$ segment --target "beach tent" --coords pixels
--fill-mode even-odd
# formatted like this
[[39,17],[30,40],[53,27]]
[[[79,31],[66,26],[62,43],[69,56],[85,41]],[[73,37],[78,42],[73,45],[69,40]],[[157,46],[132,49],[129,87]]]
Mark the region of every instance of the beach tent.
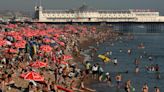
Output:
[[32,63],[29,65],[36,68],[40,68],[45,67],[49,64],[39,61],[37,61]]
[[20,77],[25,79],[26,80],[40,81],[44,81],[44,76],[43,78],[40,74],[33,71],[23,74],[21,74]]

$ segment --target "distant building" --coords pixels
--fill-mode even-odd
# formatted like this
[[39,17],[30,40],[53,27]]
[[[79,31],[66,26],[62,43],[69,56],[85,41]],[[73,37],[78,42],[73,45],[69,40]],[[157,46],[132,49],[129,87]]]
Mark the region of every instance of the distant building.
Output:
[[164,22],[164,16],[160,16],[159,13],[159,12],[151,10],[136,10],[131,9],[127,10],[97,10],[89,8],[85,5],[83,5],[83,6],[77,9],[71,10],[46,10],[41,6],[36,6],[35,9],[35,18],[40,22]]

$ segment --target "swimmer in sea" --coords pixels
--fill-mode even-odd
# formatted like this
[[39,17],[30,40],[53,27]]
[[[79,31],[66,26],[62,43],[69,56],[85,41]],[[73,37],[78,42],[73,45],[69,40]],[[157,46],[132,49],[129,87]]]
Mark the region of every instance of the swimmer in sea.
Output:
[[126,92],[134,92],[135,90],[134,86],[133,88],[131,84],[131,80],[127,80],[129,81],[126,81],[125,86],[125,88],[124,88]]
[[156,78],[159,79],[160,79],[160,78],[159,65],[157,63],[155,66]]
[[152,61],[153,57],[152,59],[152,56],[150,56],[148,57],[149,61]]
[[127,53],[128,51],[128,55],[131,55],[131,49],[128,49]]
[[154,92],[160,92],[160,91],[159,87],[154,87]]
[[118,58],[114,58],[113,62],[115,66],[116,66],[118,62],[117,59]]
[[119,52],[122,52],[122,49],[120,49]]
[[139,66],[136,66],[135,69],[135,73],[138,74],[139,70]]
[[122,77],[121,74],[119,74],[115,77],[117,84],[117,88],[121,88],[120,87],[122,81]]
[[145,83],[142,88],[142,92],[148,92],[149,89],[147,83]]

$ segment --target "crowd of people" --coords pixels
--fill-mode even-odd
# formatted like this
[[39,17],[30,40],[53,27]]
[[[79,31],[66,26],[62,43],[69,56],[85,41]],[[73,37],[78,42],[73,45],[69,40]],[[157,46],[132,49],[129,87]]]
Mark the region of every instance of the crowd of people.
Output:
[[81,46],[84,41],[88,41],[89,39],[93,39],[98,42],[104,41],[104,36],[115,35],[110,31],[106,31],[105,33],[101,31],[97,31],[96,26],[74,25],[65,25],[43,24],[36,23],[32,24],[25,24],[27,23],[19,24],[12,24],[1,24],[0,27],[0,40],[1,38],[0,47],[0,91],[3,92],[19,92],[17,91],[26,92],[59,92],[64,89],[67,92],[71,92],[78,91],[85,92],[85,90],[91,91],[95,91],[84,86],[84,82],[86,73],[85,73],[84,69],[79,68],[78,61],[75,61],[74,58],[80,57],[80,51],[83,51]]
[[[133,84],[132,86],[133,81],[132,83],[131,79],[125,80],[122,75],[123,72],[123,74],[127,74],[129,73],[128,69],[127,71],[113,74],[110,74],[110,72],[106,71],[102,68],[104,68],[104,59],[98,56],[97,49],[98,51],[97,47],[92,47],[91,53],[90,53],[92,58],[95,58],[94,55],[97,57],[97,55],[100,59],[99,60],[103,62],[103,64],[96,63],[93,61],[87,61],[85,65],[86,72],[87,76],[91,76],[87,78],[92,78],[92,80],[101,82],[105,83],[104,82],[111,87],[115,87],[117,89],[124,89],[125,92],[136,92],[136,88]],[[142,58],[148,58],[146,59],[150,62],[152,62],[152,56],[150,61],[150,57],[144,56],[140,56],[134,59],[134,63],[135,69],[134,74],[136,74],[136,76],[140,73],[140,69],[141,63]],[[151,71],[152,72],[156,75],[156,79],[160,79],[159,66],[158,64],[153,64],[155,65],[146,66],[146,71]],[[108,51],[102,54],[103,56],[110,58],[110,63],[114,63],[112,64],[116,67],[119,67],[119,62],[116,57],[112,58],[110,57],[114,57],[112,55],[112,51]],[[140,92],[150,92],[148,91],[154,92],[160,92],[160,88],[156,86],[155,86],[153,91],[151,89],[150,91],[147,83],[145,83],[140,90],[142,91]],[[128,50],[124,52],[127,53],[128,57],[130,57],[132,53],[133,53],[131,48],[127,49]],[[123,51],[124,50],[120,49],[119,53],[123,53]],[[115,45],[110,45],[113,46]],[[138,49],[140,49],[139,47]],[[143,47],[142,49],[144,49]],[[150,72],[146,72],[148,73]],[[98,47],[98,44],[97,45]]]
[[[114,81],[116,82],[116,88],[124,87],[126,92],[134,92],[135,88],[133,87],[130,79],[124,83],[122,75],[119,73],[113,78],[116,80],[112,80],[112,75],[108,72],[104,71],[103,67],[98,63],[92,63],[88,61],[83,60],[75,59],[76,58],[82,57],[81,52],[83,52],[83,46],[88,44],[93,43],[97,44],[97,46],[105,41],[109,38],[113,38],[115,39],[118,35],[118,33],[113,32],[109,29],[99,28],[99,30],[96,26],[76,25],[65,25],[43,24],[36,23],[32,24],[27,24],[25,23],[21,24],[1,24],[0,27],[0,87],[0,92],[62,92],[63,89],[66,92],[92,92],[97,91],[89,88],[84,85],[86,80],[92,78],[92,80],[97,80],[100,82],[105,82],[111,87],[115,86]],[[138,73],[139,71],[139,62],[137,58],[135,61],[136,68],[135,72]],[[145,82],[142,89],[142,92],[148,92],[148,86]],[[112,58],[113,65],[117,66],[118,62],[117,58]],[[93,52],[91,56],[93,59],[97,50],[96,48],[92,48]],[[108,56],[112,55],[112,51],[105,53],[104,55]],[[160,92],[158,87],[154,87],[155,92]],[[132,51],[130,48],[127,53],[131,56]],[[156,65],[155,71],[159,71],[158,65]],[[81,64],[84,65],[84,69],[79,67]],[[89,40],[95,41],[90,43]],[[123,51],[120,49],[120,53]],[[124,72],[128,74],[128,71]]]
[[[123,77],[121,73],[117,73],[113,79],[112,77],[114,76],[112,75],[108,72],[104,71],[103,67],[99,63],[91,64],[91,62],[87,61],[85,65],[86,69],[85,67],[86,70],[85,71],[87,75],[87,76],[91,76],[89,77],[85,77],[88,78],[92,78],[92,80],[98,80],[100,82],[104,82],[108,85],[110,86],[108,87],[115,87],[117,89],[124,89],[125,92],[136,92],[136,88],[135,88],[133,84],[132,86],[132,82],[129,78],[127,81],[123,80]],[[134,63],[137,68],[135,68],[137,69],[133,72],[137,74],[138,72],[139,74],[139,67],[138,69],[140,62],[138,59],[135,59]],[[149,88],[146,82],[141,89],[141,92],[149,92]],[[154,71],[156,71],[157,74],[158,72],[157,77],[158,80],[160,77],[159,72],[158,74],[159,70],[159,67],[157,63],[155,66],[156,67]],[[114,59],[110,62],[112,62],[115,67],[118,64],[115,62],[119,62],[117,60],[117,58],[112,58]],[[154,89],[154,91],[152,92],[160,92],[160,91],[159,87],[155,86]],[[128,71],[123,72],[126,74],[128,74]],[[114,79],[116,80],[113,80]]]

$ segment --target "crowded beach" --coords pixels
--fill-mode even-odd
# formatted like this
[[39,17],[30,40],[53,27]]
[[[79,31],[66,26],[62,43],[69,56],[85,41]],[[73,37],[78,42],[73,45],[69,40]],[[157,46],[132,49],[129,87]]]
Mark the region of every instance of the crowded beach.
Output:
[[[98,26],[94,25],[76,25],[78,24],[70,25],[61,25],[38,23],[30,24],[22,23],[12,24],[0,24],[0,61],[0,92],[96,92],[96,90],[91,88],[88,86],[93,81],[104,82],[110,87],[114,87],[117,89],[124,89],[125,92],[135,92],[135,88],[131,80],[123,80],[122,73],[118,73],[113,79],[109,71],[104,71],[104,66],[108,63],[113,63],[114,66],[118,66],[119,62],[118,62],[117,58],[110,58],[112,51],[108,51],[98,55],[97,50],[99,45],[107,40],[116,40],[120,39],[119,32],[113,32],[111,27]],[[156,74],[156,78],[160,79],[159,71],[159,67],[156,63],[156,65],[146,66],[147,71],[154,71]],[[140,62],[141,57],[134,60],[135,69],[134,73],[138,74],[140,70],[139,68]],[[149,92],[149,88],[146,82],[141,89],[142,92]],[[99,58],[100,62],[103,62],[103,65],[96,62],[92,61],[93,58]],[[155,92],[161,92],[158,86],[154,87]],[[130,56],[132,52],[132,49],[128,49],[126,53]],[[143,43],[140,44],[138,49],[145,49]],[[153,57],[149,56],[148,58],[151,62],[152,58]],[[89,49],[90,54],[85,54]],[[120,53],[122,53],[123,49],[120,49]],[[109,45],[114,46],[114,44],[112,43]],[[128,71],[123,72],[128,74]]]
[[[0,66],[0,91],[3,92],[77,92],[93,92],[97,90],[89,88],[85,86],[85,81],[87,81],[88,74],[88,69],[85,68],[86,63],[88,62],[84,61],[83,55],[80,54],[83,50],[85,48],[93,43],[99,43],[103,42],[107,38],[111,38],[118,35],[109,29],[104,31],[97,31],[96,26],[68,25],[41,24],[37,23],[31,24],[25,24],[27,23],[22,24],[20,23],[16,24],[7,24],[0,24],[0,40],[1,38],[0,45],[0,61],[1,59]],[[83,66],[84,68],[80,68],[79,66]]]

